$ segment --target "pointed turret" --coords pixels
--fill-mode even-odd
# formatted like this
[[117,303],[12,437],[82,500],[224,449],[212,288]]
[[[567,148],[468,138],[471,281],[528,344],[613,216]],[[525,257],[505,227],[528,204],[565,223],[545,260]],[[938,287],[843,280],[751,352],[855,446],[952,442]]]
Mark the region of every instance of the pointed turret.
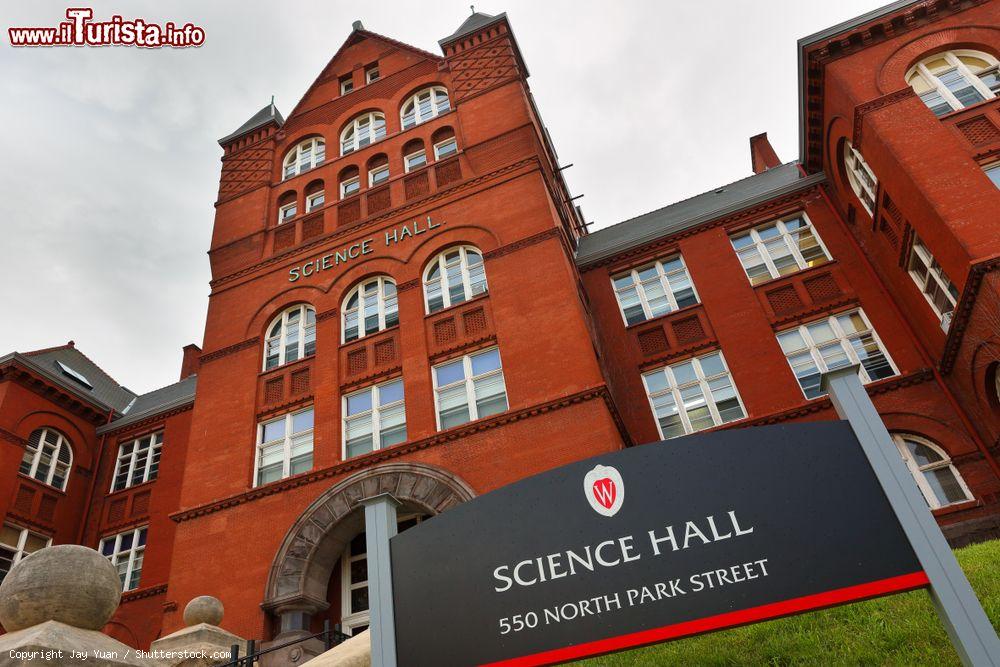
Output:
[[284,123],[284,119],[280,112],[275,108],[273,97],[271,102],[256,113],[236,130],[225,137],[219,139],[219,144],[224,146],[233,140],[247,133],[265,126],[273,122],[279,129]]

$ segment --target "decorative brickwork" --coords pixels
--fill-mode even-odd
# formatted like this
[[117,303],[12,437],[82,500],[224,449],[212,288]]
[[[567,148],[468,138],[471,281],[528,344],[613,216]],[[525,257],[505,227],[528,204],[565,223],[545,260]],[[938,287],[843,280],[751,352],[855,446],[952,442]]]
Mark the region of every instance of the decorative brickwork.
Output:
[[119,523],[124,519],[126,510],[126,498],[120,497],[110,502],[108,509],[107,522],[110,524],[115,524]]
[[274,156],[273,148],[269,145],[258,145],[260,146],[245,149],[224,158],[222,165],[222,174],[220,183],[219,196],[220,201],[233,198],[252,189],[269,183]]
[[375,355],[375,361],[376,367],[395,362],[397,358],[395,340],[390,339],[377,343],[374,347]]
[[390,190],[388,186],[383,186],[382,188],[370,191],[367,195],[367,209],[368,215],[376,214],[389,209],[391,207]]
[[466,335],[474,335],[482,332],[487,329],[487,322],[485,312],[483,308],[480,308],[463,313],[463,324]]
[[345,226],[353,224],[361,219],[361,203],[359,197],[355,197],[350,200],[338,206],[338,216],[337,220],[338,226]]
[[775,314],[781,314],[794,311],[802,307],[803,304],[793,285],[786,285],[776,289],[772,290],[766,293],[768,301],[772,309]]
[[803,283],[811,300],[815,303],[819,303],[835,299],[841,297],[843,293],[831,274],[823,274],[812,278],[806,279]]
[[53,520],[57,503],[57,498],[51,495],[43,494],[40,501],[38,511],[38,518],[43,521],[50,522]]
[[367,350],[364,348],[352,351],[348,355],[348,372],[353,375],[362,373],[368,368],[367,354]]
[[472,95],[486,90],[506,81],[520,76],[513,48],[508,37],[503,36],[478,48],[461,52],[448,61],[453,74],[455,98],[459,101]]
[[295,396],[309,392],[311,383],[311,368],[305,368],[300,370],[294,371],[291,375],[291,394]]
[[404,180],[405,198],[408,200],[423,196],[430,192],[429,182],[426,170],[407,177]]
[[324,220],[322,214],[308,218],[302,222],[302,237],[303,241],[320,236],[324,233]]
[[957,123],[956,126],[962,133],[966,139],[972,145],[976,147],[988,145],[1000,141],[1000,129],[984,115],[980,115],[965,121]]
[[279,252],[295,245],[295,228],[294,224],[286,224],[277,228],[274,234],[274,251]]
[[284,377],[276,377],[265,382],[264,389],[264,404],[274,404],[283,400],[284,396]]
[[677,320],[671,323],[675,336],[679,344],[686,345],[705,338],[705,333],[699,318],[696,316],[692,316]]
[[434,330],[435,343],[439,345],[445,344],[454,341],[457,336],[456,324],[454,318],[449,318],[435,323]]
[[26,485],[21,485],[18,489],[13,506],[16,511],[25,514],[30,514],[32,511],[33,500],[35,495],[35,491]]
[[461,180],[462,175],[459,161],[456,157],[448,161],[435,167],[436,182],[438,187],[442,187],[451,183]]
[[137,518],[147,515],[149,511],[150,493],[149,491],[144,491],[135,494],[132,501],[131,518]]
[[653,329],[639,333],[637,337],[642,354],[648,356],[663,353],[670,347],[665,333],[662,327],[659,326]]

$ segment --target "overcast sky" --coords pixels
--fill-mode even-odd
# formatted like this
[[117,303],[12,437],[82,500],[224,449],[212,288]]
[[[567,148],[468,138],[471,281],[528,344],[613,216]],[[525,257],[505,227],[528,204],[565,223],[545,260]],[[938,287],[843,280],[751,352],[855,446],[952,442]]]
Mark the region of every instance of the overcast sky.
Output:
[[[158,22],[194,23],[206,29],[206,45],[193,49],[83,48],[11,49],[6,27],[56,25],[68,4],[34,0],[5,3],[0,50],[0,201],[3,228],[0,249],[0,354],[62,344],[70,340],[121,383],[140,393],[177,380],[183,344],[202,341],[209,280],[207,255],[220,170],[218,138],[231,132],[275,96],[278,109],[287,114],[347,36],[356,18],[368,29],[439,54],[437,40],[453,32],[470,12],[465,2],[347,2],[169,1],[69,3],[93,7],[98,20],[117,14]],[[725,0],[675,1],[491,0],[475,8],[488,14],[507,12],[532,77],[528,80],[562,161],[576,165],[564,173],[597,229],[749,175],[748,137],[766,130],[783,161],[797,158],[796,39],[879,7],[872,0]]]

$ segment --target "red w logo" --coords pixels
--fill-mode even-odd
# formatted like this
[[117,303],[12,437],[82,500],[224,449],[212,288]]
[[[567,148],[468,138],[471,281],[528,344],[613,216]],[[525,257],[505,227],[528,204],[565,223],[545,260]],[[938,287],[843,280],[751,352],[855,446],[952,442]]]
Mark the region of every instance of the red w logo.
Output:
[[606,477],[593,482],[592,492],[595,499],[599,504],[609,510],[615,502],[617,491],[614,481]]

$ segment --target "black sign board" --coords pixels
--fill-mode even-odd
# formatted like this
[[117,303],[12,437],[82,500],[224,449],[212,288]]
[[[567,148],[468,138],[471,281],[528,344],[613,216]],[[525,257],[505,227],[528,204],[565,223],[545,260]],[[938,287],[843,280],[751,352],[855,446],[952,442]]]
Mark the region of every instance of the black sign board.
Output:
[[486,664],[521,665],[552,664],[924,586],[928,583],[848,423],[818,422],[721,431],[646,445],[566,465],[486,494],[390,539],[397,650],[401,666],[435,666]]

